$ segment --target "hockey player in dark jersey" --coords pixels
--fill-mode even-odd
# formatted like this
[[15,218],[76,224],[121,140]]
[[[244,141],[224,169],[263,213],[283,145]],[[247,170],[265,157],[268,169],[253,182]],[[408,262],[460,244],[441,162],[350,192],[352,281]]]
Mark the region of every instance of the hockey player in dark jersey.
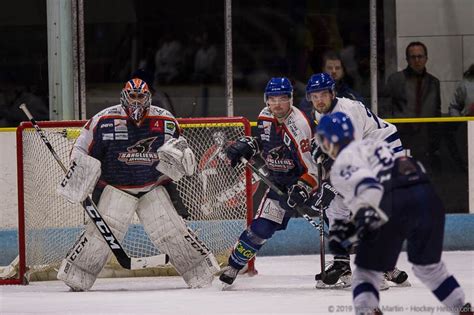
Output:
[[247,137],[240,139],[228,147],[226,153],[233,167],[241,167],[241,158],[250,159],[258,154],[265,162],[269,178],[283,191],[288,192],[288,198],[282,198],[272,191],[268,189],[264,195],[254,219],[250,225],[240,236],[228,260],[229,265],[220,276],[220,280],[229,285],[233,283],[238,273],[276,231],[285,229],[289,220],[294,213],[294,206],[304,204],[313,189],[317,187],[317,171],[311,157],[310,140],[313,136],[314,128],[314,123],[292,104],[293,89],[290,82],[287,78],[272,78],[265,87],[264,99],[266,106],[260,113],[258,119],[258,137]]
[[348,220],[335,220],[329,235],[329,247],[335,253],[344,254],[356,249],[355,266],[352,283],[353,301],[356,314],[381,314],[379,307],[379,288],[384,272],[391,270],[395,267],[403,243],[406,239],[408,259],[412,264],[413,272],[453,314],[472,314],[470,305],[465,303],[463,291],[454,276],[450,274],[441,259],[445,218],[444,207],[428,178],[421,163],[410,157],[397,157],[386,141],[371,139],[357,140],[351,120],[345,113],[335,112],[321,118],[317,130],[317,137],[323,151],[335,160],[330,175],[333,186],[343,197],[344,202],[354,215]]
[[[134,214],[137,214],[151,240],[161,252],[168,254],[170,261],[190,287],[201,287],[210,285],[215,273],[220,269],[212,253],[199,241],[177,213],[167,191],[163,185],[171,181],[178,181],[184,176],[194,175],[196,164],[194,154],[180,133],[180,128],[175,118],[167,110],[151,105],[151,95],[147,84],[140,79],[131,79],[122,90],[120,104],[106,108],[94,116],[87,122],[75,144],[71,154],[71,162],[76,166],[66,185],[60,186],[58,192],[72,202],[81,203],[90,193],[98,206],[99,211],[119,241],[123,239]],[[110,255],[110,251],[93,224],[89,222],[85,230],[61,264],[57,277],[66,283],[73,291],[82,291],[90,289]]]

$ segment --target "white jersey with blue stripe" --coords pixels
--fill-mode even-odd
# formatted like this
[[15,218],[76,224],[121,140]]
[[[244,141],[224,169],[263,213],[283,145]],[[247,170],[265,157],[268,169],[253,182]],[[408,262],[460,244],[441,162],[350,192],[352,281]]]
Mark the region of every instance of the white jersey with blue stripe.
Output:
[[393,167],[395,156],[388,144],[384,141],[368,139],[363,140],[356,140],[352,142],[339,153],[332,167],[330,175],[333,186],[344,198],[344,202],[354,214],[360,208],[366,206],[378,207],[384,191],[382,184],[384,178],[380,175]]
[[[359,101],[355,101],[347,98],[342,98],[336,97],[336,104],[331,112],[331,113],[338,112],[343,112],[350,118],[355,130],[354,137],[357,140],[365,139],[382,140],[387,142],[395,153],[402,153],[403,148],[398,133],[397,128],[392,124],[382,119],[373,113],[372,111]],[[315,118],[318,122],[324,115],[315,111]]]

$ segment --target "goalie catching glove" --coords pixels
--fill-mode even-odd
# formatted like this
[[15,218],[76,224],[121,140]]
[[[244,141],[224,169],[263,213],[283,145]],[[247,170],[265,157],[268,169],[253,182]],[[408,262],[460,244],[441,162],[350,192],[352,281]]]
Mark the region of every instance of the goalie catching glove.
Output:
[[191,176],[195,173],[196,163],[195,157],[193,152],[189,147],[188,143],[184,137],[180,137],[178,138],[172,138],[161,146],[157,151],[159,159],[156,169],[163,174],[169,177],[174,181],[179,181],[184,175]]
[[101,174],[101,162],[98,160],[84,153],[79,153],[74,155],[73,159],[71,161],[69,169],[61,181],[57,189],[57,192],[72,203],[79,203],[83,201],[92,193]]
[[260,152],[260,146],[257,138],[253,137],[246,136],[238,140],[230,145],[226,150],[226,154],[231,163],[231,166],[234,167],[241,163],[241,159],[242,157],[248,160]]

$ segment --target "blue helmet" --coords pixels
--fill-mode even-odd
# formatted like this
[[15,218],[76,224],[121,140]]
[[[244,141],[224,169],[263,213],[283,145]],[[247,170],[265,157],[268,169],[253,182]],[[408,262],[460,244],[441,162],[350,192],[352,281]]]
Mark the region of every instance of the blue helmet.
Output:
[[335,82],[332,78],[328,73],[322,72],[324,73],[321,73],[313,74],[308,81],[306,88],[306,96],[309,102],[309,94],[315,92],[327,90],[334,94],[335,88]]
[[269,96],[287,95],[287,96],[291,98],[292,97],[293,89],[292,85],[289,79],[285,77],[274,77],[269,80],[265,89],[264,95],[264,99],[265,103],[266,103]]
[[[354,140],[354,128],[352,123],[349,117],[344,113],[340,112],[336,112],[331,114],[323,116],[319,122],[317,128],[317,136],[321,146],[322,150],[333,158],[334,158],[340,150],[346,146],[352,141]],[[334,151],[334,145],[339,145],[339,151],[337,152]],[[324,138],[330,143],[328,147],[324,145]]]

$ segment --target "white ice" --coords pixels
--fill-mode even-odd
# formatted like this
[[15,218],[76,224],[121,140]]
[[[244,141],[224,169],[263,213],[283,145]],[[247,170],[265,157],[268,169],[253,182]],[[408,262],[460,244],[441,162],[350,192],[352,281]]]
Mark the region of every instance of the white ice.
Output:
[[[351,290],[325,290],[315,289],[314,275],[319,271],[319,256],[283,256],[279,257],[258,257],[257,262],[258,275],[253,277],[240,275],[230,290],[222,291],[217,279],[209,289],[187,289],[183,281],[178,277],[99,279],[95,284],[92,291],[79,293],[69,292],[65,285],[60,281],[34,282],[27,286],[0,286],[0,314],[352,314]],[[394,288],[381,292],[381,305],[385,314],[449,314],[428,290],[414,277],[406,258],[406,253],[401,253],[398,266],[408,272],[412,287],[406,288]],[[465,291],[467,301],[474,302],[474,251],[464,252],[443,252],[443,258],[448,268],[455,276]]]

